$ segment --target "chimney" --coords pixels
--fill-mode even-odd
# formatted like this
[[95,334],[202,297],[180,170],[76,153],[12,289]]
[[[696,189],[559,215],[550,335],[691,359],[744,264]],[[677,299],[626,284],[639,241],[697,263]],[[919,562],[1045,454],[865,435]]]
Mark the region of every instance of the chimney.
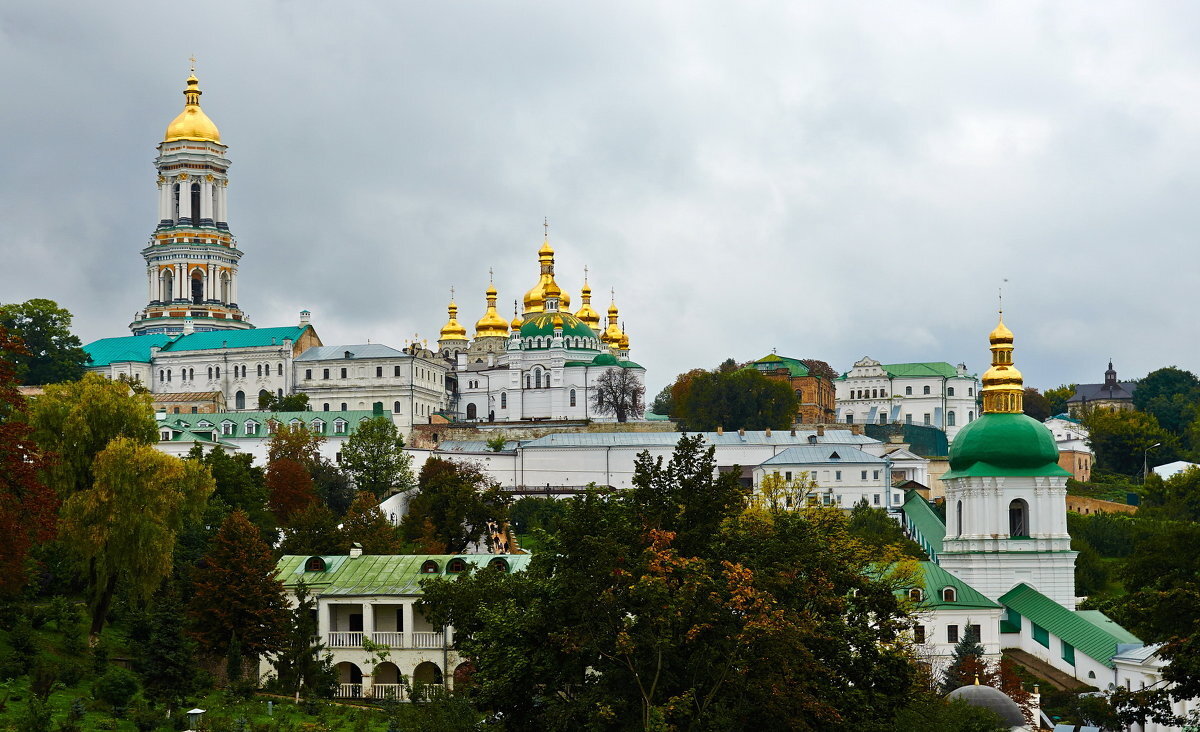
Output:
[[300,317],[299,324],[301,327],[309,325],[310,323],[311,314],[309,310],[305,309],[300,312]]
[[825,432],[825,428],[824,425],[816,425],[816,436],[824,436]]
[[723,435],[723,427],[719,425],[718,424],[716,431],[717,435]]
[[361,543],[353,542],[349,552],[349,558],[356,558],[362,555],[363,551]]
[[739,436],[743,437],[745,436],[745,432],[744,428],[739,428],[738,432]]
[[769,438],[772,434],[772,432],[771,428],[767,427],[765,430],[765,436]]
[[796,428],[792,428],[790,431],[790,436],[794,438],[797,434]]

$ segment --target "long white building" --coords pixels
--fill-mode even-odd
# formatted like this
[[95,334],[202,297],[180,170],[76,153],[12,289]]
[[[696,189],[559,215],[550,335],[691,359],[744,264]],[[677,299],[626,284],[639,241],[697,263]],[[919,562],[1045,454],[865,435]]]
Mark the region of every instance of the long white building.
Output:
[[850,370],[834,380],[837,421],[852,424],[878,424],[901,423],[931,426],[943,429],[951,441],[960,429],[978,416],[979,382],[977,377],[969,373],[963,363],[956,366],[943,362],[883,364],[865,356]]

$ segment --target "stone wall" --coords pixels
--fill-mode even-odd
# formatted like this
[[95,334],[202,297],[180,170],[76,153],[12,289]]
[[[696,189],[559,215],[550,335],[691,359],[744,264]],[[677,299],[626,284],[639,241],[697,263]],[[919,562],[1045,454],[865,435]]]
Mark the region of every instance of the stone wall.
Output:
[[1066,500],[1067,510],[1081,514],[1088,515],[1099,513],[1135,513],[1139,507],[1130,505],[1081,496],[1067,495]]

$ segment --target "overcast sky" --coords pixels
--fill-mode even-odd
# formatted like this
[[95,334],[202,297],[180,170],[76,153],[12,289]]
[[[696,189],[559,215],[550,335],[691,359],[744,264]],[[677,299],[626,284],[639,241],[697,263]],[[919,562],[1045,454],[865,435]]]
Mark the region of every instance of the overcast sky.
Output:
[[1200,285],[1196,238],[1200,191],[1200,7],[1193,3],[1001,2],[992,3],[548,2],[60,2],[40,0],[0,8],[0,253],[0,303],[47,296],[71,310],[83,341],[121,335],[146,298],[142,249],[156,222],[154,148],[181,107],[189,55],[196,54],[205,111],[219,126],[231,160],[230,225],[242,250],[240,304],[259,327],[293,324],[305,307],[325,344],[436,339],[452,284],[467,327],[483,314],[489,266],[495,269],[503,315],[536,280],[543,216],[549,216],[559,280],[576,307],[585,264],[602,313],[613,287],[632,342],[632,358],[647,367],[650,396],[682,370],[770,353],[825,359],[841,371],[866,354],[884,362],[943,360],[985,370],[998,288],[1004,279],[1006,320],[1017,335],[1016,363],[1035,387],[1100,380],[1110,355],[1123,379],[1169,364],[1200,371],[1195,302]]

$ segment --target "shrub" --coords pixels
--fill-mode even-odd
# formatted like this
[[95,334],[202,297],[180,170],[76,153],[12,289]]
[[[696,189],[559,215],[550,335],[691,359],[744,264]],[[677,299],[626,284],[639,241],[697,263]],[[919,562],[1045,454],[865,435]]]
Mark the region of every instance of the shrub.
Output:
[[20,729],[26,732],[52,732],[52,712],[46,701],[35,696],[29,699],[26,709],[20,720]]
[[59,677],[59,668],[56,662],[44,657],[37,659],[30,674],[30,691],[37,698],[43,701],[47,700]]
[[112,667],[93,683],[93,693],[96,698],[110,705],[115,709],[125,708],[138,690],[138,684],[136,676],[131,672],[125,669],[117,667]]

